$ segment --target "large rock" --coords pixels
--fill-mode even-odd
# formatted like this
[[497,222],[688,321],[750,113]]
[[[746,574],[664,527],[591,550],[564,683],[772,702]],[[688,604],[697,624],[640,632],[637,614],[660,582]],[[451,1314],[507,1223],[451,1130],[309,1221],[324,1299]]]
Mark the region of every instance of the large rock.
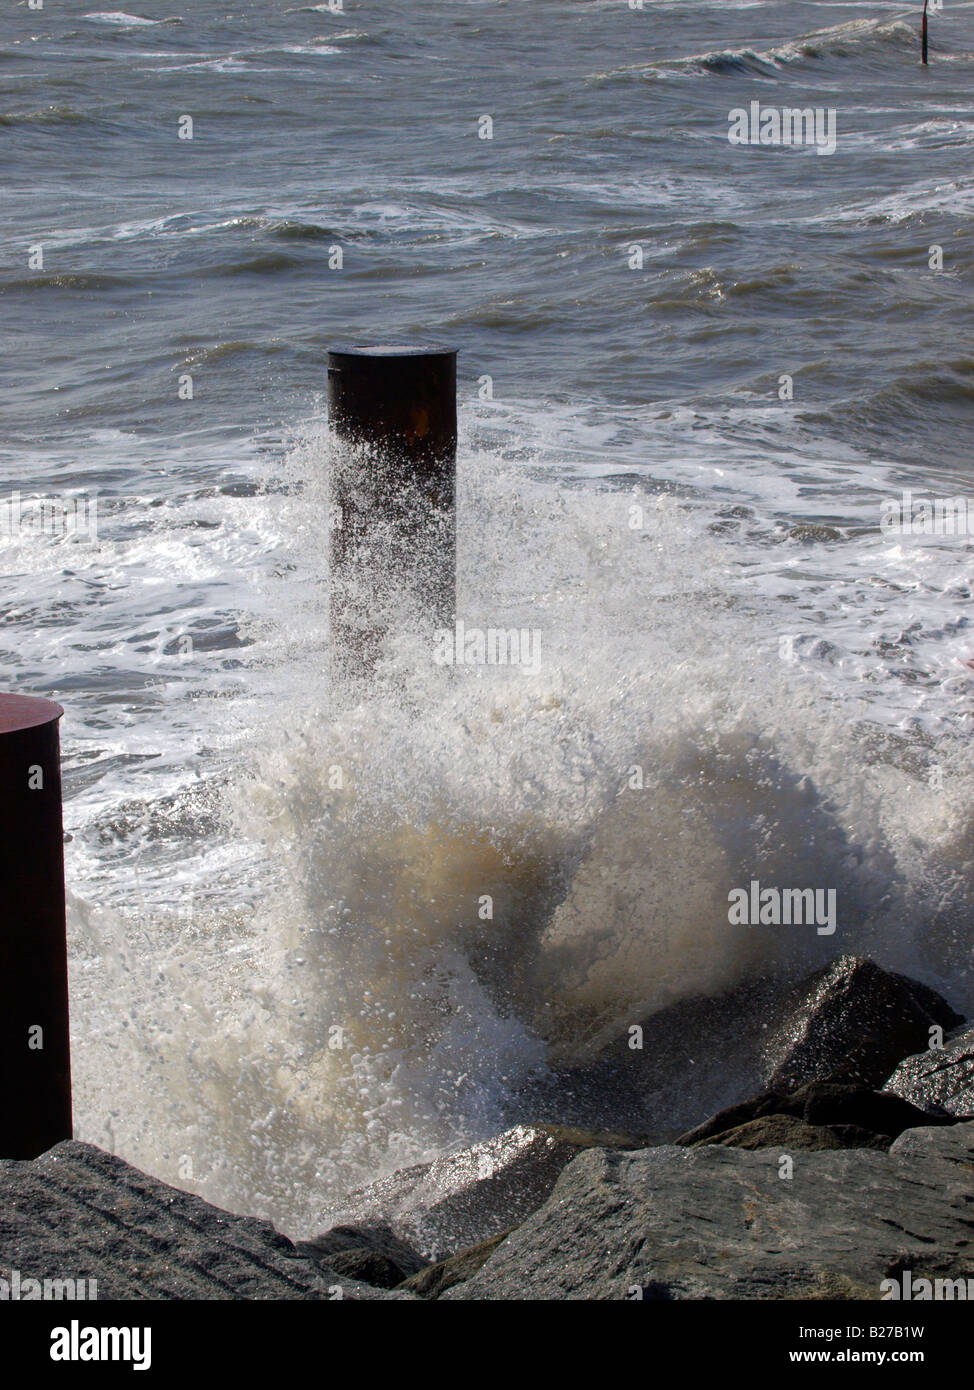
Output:
[[587,1133],[561,1127],[520,1125],[487,1141],[427,1163],[406,1169],[354,1193],[329,1215],[347,1225],[382,1224],[431,1264],[492,1237],[519,1223],[546,1200],[564,1166],[582,1150],[593,1145],[623,1147],[634,1144],[630,1136]]
[[273,1300],[411,1298],[412,1294],[382,1292],[303,1257],[292,1243],[265,1221],[235,1216],[148,1176],[120,1159],[87,1144],[69,1140],[31,1161],[0,1161],[0,1275],[9,1282],[15,1269],[23,1279],[96,1280],[98,1299]]
[[925,985],[881,969],[874,962],[847,955],[839,958],[804,981],[787,1004],[768,1052],[774,1064],[766,1083],[772,1090],[791,1090],[810,1080],[838,1077],[874,1088],[882,1085],[901,1059],[927,1045],[934,1024],[948,1030],[964,1021],[939,995]]
[[971,1137],[974,1122],[966,1121],[945,1129],[940,1129],[925,1127],[906,1131],[894,1141],[889,1152],[897,1157],[925,1161],[929,1160],[947,1165],[954,1165],[968,1185],[969,1202],[974,1203],[974,1195],[971,1195],[972,1161],[974,1154]]
[[[933,1117],[899,1097],[856,1085],[815,1081],[791,1093],[769,1090],[748,1101],[721,1111],[675,1141],[682,1146],[739,1142],[741,1131],[746,1130],[751,1140],[745,1147],[760,1147],[753,1139],[765,1132],[771,1144],[779,1142],[768,1125],[770,1119],[788,1117],[802,1124],[805,1130],[830,1128],[840,1142],[804,1143],[801,1147],[860,1147],[865,1145],[888,1148],[893,1138],[912,1127],[953,1122],[954,1116]],[[739,1136],[735,1142],[727,1138],[732,1134]],[[793,1130],[797,1139],[802,1132]]]
[[974,1028],[966,1028],[947,1040],[942,1049],[930,1049],[903,1059],[882,1090],[903,1098],[923,1110],[969,1116],[974,1115]]
[[529,1087],[518,1103],[535,1120],[638,1132],[657,1144],[670,1141],[707,1115],[745,1100],[770,1087],[785,1093],[809,1081],[839,1077],[871,1087],[881,1087],[901,1059],[925,1047],[934,1023],[948,1030],[963,1021],[940,996],[925,986],[885,970],[868,960],[845,955],[788,988],[772,978],[752,979],[719,996],[686,998],[648,1017],[632,1019],[638,1036],[627,1027],[590,1057],[554,1067]]
[[693,1141],[690,1147],[707,1144],[747,1149],[776,1148],[779,1153],[790,1154],[800,1150],[830,1150],[867,1147],[887,1150],[891,1142],[890,1136],[877,1134],[854,1125],[809,1125],[805,1121],[791,1115],[773,1114],[762,1118],[754,1119],[710,1137]]
[[712,1146],[687,1149],[668,1146],[634,1152],[591,1149],[568,1164],[546,1204],[507,1237],[474,1275],[442,1294],[445,1300],[570,1299],[880,1299],[882,1281],[910,1268],[916,1277],[974,1278],[971,1232],[974,1123],[904,1132],[888,1154],[867,1150],[804,1153],[794,1158],[792,1177],[783,1176],[777,1153]]

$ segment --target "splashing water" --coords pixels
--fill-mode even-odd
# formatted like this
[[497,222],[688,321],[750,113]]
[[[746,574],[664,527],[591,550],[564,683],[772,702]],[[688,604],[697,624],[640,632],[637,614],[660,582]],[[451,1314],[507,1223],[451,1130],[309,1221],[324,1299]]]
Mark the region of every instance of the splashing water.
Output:
[[[393,626],[369,687],[330,693],[323,516],[330,458],[327,437],[315,430],[290,454],[286,490],[269,499],[289,562],[267,581],[267,614],[252,621],[251,698],[226,705],[230,724],[222,814],[231,842],[249,847],[246,906],[203,902],[190,919],[132,918],[71,904],[81,1135],[106,1144],[106,1129],[84,1130],[85,1117],[109,1113],[108,1146],[225,1206],[270,1217],[291,1234],[308,1234],[323,1203],[359,1183],[489,1133],[518,1116],[518,1092],[558,1060],[580,1061],[631,1021],[689,995],[721,990],[756,972],[790,978],[843,951],[857,951],[946,987],[957,1006],[970,999],[970,942],[964,910],[972,878],[970,823],[971,751],[961,734],[888,727],[864,696],[858,706],[827,661],[810,669],[779,657],[779,615],[746,575],[699,497],[654,489],[642,476],[553,482],[537,459],[513,463],[466,435],[461,452],[458,614],[469,628],[528,628],[538,636],[531,666],[438,663],[431,638]],[[819,937],[812,927],[730,928],[727,893],[751,880],[836,889],[840,916],[834,937]],[[923,778],[931,757],[945,772],[936,790]]]

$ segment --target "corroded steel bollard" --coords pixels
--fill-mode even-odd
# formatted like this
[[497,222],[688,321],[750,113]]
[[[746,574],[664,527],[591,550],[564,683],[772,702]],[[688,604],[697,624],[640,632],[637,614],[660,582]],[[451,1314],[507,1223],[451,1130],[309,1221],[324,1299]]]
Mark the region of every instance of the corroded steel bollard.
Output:
[[58,722],[64,710],[50,700],[0,693],[0,881],[3,897],[0,918],[0,1158],[33,1158],[60,1141],[72,1138],[72,1124],[61,785]]
[[456,557],[456,351],[436,347],[380,346],[332,350],[328,357],[329,420],[338,444],[331,485],[331,619],[333,648],[343,673],[365,675],[373,668],[387,631],[398,622],[415,629],[452,626],[455,615]]

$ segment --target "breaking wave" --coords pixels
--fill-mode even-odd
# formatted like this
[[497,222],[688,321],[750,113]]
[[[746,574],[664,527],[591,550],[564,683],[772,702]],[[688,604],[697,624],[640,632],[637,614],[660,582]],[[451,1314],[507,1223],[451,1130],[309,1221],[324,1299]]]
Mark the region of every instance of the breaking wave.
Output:
[[662,59],[646,64],[633,65],[600,75],[602,79],[637,73],[658,77],[681,75],[753,76],[772,78],[799,65],[808,65],[834,59],[874,57],[877,63],[886,64],[891,51],[916,47],[918,40],[915,26],[902,20],[889,21],[860,19],[818,30],[763,50],[745,48],[712,50],[673,59]]
[[[875,710],[829,684],[827,662],[815,673],[780,660],[775,619],[736,571],[707,505],[629,485],[553,485],[538,468],[511,465],[469,441],[461,476],[460,613],[468,627],[535,629],[541,658],[529,668],[437,664],[428,639],[393,629],[372,684],[356,692],[330,683],[321,522],[329,448],[315,431],[293,454],[279,518],[289,562],[271,583],[270,617],[251,621],[252,658],[261,693],[230,714],[239,726],[221,813],[235,841],[253,847],[246,904],[138,926],[75,903],[71,915],[83,1114],[114,1112],[113,1148],[223,1205],[269,1216],[290,1233],[308,1234],[322,1205],[358,1183],[524,1118],[517,1098],[556,1063],[581,1061],[634,1020],[688,997],[719,992],[755,974],[788,980],[843,951],[861,952],[944,987],[958,1007],[969,1001],[973,758],[968,737],[884,731]],[[728,893],[751,880],[835,890],[841,911],[834,936],[807,928],[729,928]],[[122,1068],[127,1079],[124,1114],[104,1096]]]

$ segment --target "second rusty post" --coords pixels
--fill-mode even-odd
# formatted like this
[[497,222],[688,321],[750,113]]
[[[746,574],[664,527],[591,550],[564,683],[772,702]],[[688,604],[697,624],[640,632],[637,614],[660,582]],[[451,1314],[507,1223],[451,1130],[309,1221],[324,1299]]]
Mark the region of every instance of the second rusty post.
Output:
[[391,629],[399,624],[413,631],[453,626],[455,614],[456,555],[456,351],[411,345],[339,348],[328,353],[329,420],[336,444],[331,483],[331,639],[340,672],[366,676],[373,668]]

